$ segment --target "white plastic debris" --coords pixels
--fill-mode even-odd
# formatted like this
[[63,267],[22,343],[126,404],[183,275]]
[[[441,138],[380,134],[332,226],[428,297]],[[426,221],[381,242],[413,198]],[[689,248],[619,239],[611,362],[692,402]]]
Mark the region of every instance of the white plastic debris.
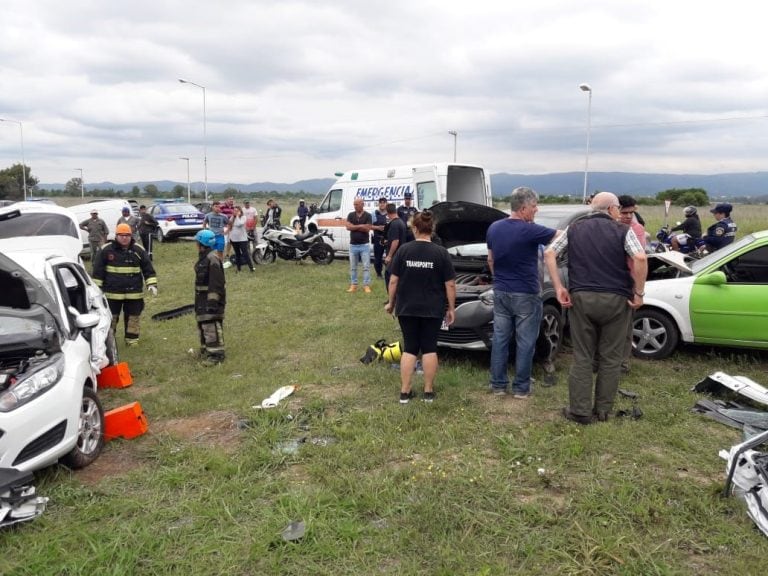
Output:
[[289,396],[297,389],[297,385],[287,385],[279,388],[270,396],[262,401],[260,405],[255,405],[251,408],[258,409],[265,409],[275,407],[280,403],[280,401]]
[[546,474],[546,470],[543,468],[538,468],[537,471],[538,475],[542,476]]

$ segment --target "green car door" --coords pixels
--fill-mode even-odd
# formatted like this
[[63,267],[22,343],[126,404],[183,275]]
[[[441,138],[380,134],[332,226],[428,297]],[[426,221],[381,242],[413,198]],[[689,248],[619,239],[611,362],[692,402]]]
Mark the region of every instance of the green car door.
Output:
[[717,269],[700,275],[696,278],[692,287],[690,302],[690,315],[695,342],[732,346],[768,348],[768,238],[762,238],[734,254],[719,264]]

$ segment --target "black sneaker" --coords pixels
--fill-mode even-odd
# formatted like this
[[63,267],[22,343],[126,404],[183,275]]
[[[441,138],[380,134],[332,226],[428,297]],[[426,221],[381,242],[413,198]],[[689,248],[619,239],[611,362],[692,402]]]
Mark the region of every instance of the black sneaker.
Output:
[[422,401],[429,403],[431,403],[435,400],[436,396],[435,392],[433,391],[431,392],[424,392],[423,394]]
[[406,393],[402,392],[401,391],[399,400],[400,404],[408,404],[411,399],[415,397],[413,390],[410,391]]

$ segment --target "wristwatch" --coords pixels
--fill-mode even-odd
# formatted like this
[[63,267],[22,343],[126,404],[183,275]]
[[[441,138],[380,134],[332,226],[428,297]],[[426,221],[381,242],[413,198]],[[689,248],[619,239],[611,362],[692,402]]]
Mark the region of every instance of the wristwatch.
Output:
[[634,294],[638,296],[643,297],[645,296],[645,292],[639,292],[635,291]]

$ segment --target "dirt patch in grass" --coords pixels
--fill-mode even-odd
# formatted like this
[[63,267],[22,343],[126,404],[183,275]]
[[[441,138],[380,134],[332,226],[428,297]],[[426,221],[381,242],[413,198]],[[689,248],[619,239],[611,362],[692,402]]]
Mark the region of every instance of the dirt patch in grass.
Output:
[[[231,454],[239,445],[241,434],[238,424],[240,418],[234,413],[226,411],[214,411],[191,417],[156,421],[150,422],[149,437],[165,434],[186,442],[213,447]],[[143,466],[140,460],[138,446],[130,440],[117,439],[109,443],[96,461],[87,467],[74,473],[84,485],[97,485],[102,479],[125,475]]]
[[143,466],[142,462],[137,458],[136,450],[125,441],[117,440],[107,446],[97,460],[87,467],[83,469],[75,471],[75,477],[84,485],[93,486],[97,485],[105,478],[111,478],[125,475]]
[[227,453],[231,453],[236,449],[239,442],[241,433],[238,423],[240,419],[237,414],[227,411],[215,411],[185,418],[178,418],[161,421],[153,422],[151,426],[151,434],[166,434],[196,444],[200,444],[218,448]]

